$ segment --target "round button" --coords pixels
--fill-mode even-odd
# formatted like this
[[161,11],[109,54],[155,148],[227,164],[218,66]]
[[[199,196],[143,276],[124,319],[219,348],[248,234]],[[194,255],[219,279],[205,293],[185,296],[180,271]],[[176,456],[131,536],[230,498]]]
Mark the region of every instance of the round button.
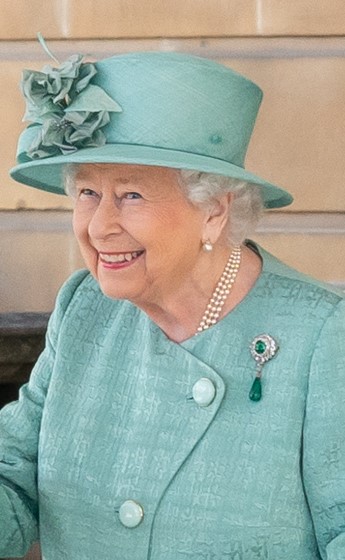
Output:
[[206,407],[210,405],[214,399],[216,394],[216,389],[214,383],[208,378],[200,378],[194,385],[192,391],[192,395],[194,400],[199,406]]
[[140,504],[132,500],[127,500],[119,507],[119,518],[122,524],[127,527],[131,528],[135,527],[139,525],[143,519],[144,513],[143,509]]

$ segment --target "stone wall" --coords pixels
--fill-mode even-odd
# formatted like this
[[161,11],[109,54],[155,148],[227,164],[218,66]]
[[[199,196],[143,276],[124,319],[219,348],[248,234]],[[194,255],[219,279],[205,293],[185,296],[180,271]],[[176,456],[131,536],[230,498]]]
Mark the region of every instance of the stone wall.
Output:
[[40,30],[58,59],[63,60],[72,53],[81,52],[95,59],[123,52],[139,50],[181,51],[212,58],[242,72],[261,86],[265,94],[246,162],[247,168],[292,192],[295,204],[281,212],[271,212],[266,215],[256,239],[290,264],[323,280],[345,287],[345,197],[344,192],[345,154],[345,11],[341,0],[287,2],[283,0],[174,0],[153,0],[141,2],[129,0],[48,0],[2,0],[0,27],[0,116],[2,127],[0,142],[0,251],[2,263],[0,271],[0,312],[51,311],[55,294],[62,281],[82,263],[69,228],[71,205],[68,198],[41,192],[15,183],[8,177],[8,169],[14,164],[17,136],[24,125],[21,121],[24,105],[18,86],[23,67],[40,69],[49,60],[35,38]]

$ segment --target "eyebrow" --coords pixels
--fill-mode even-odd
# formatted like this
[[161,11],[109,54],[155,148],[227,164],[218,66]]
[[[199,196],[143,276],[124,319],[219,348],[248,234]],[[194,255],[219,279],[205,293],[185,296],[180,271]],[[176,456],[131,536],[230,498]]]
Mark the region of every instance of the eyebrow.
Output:
[[137,175],[132,175],[128,177],[119,177],[114,181],[120,184],[127,184],[132,182],[134,183],[139,182],[142,178],[141,176]]
[[[142,176],[138,175],[132,175],[128,177],[119,177],[113,180],[115,182],[119,184],[123,184],[136,183],[141,181],[142,180]],[[88,181],[89,179],[88,175],[87,174],[79,173],[76,178],[79,180],[84,181]]]

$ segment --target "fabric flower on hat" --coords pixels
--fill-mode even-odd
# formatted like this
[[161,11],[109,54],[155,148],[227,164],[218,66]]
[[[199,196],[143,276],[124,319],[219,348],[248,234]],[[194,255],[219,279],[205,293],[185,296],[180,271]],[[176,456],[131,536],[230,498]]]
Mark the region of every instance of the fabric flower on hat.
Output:
[[45,119],[30,147],[31,158],[42,158],[62,154],[67,154],[81,148],[101,146],[105,144],[106,140],[104,133],[100,129],[109,123],[109,115],[107,111],[89,112],[69,112],[64,116],[52,114],[49,118]]
[[54,68],[50,65],[46,66],[40,71],[24,70],[21,85],[22,92],[26,100],[26,112],[24,116],[24,120],[39,122],[43,122],[45,114],[56,111],[63,110],[68,104],[72,102],[76,95],[86,88],[92,78],[96,73],[95,65],[88,63],[82,63],[82,55],[74,55],[61,64],[60,68]]
[[106,143],[106,138],[102,128],[110,121],[109,112],[122,112],[121,107],[100,87],[90,83],[97,72],[95,64],[82,62],[83,56],[74,54],[57,68],[47,65],[41,71],[25,70],[21,84],[21,89],[26,101],[26,110],[23,120],[33,122],[33,126],[37,126],[37,134],[27,151],[26,156],[31,159],[43,158],[61,154],[67,154],[82,148],[102,146]]

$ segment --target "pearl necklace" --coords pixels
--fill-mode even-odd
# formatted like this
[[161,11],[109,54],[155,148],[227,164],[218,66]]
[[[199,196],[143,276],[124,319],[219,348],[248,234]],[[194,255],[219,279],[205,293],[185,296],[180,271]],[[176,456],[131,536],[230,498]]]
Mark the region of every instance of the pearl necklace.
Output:
[[235,281],[239,270],[241,259],[241,247],[236,245],[231,253],[227,263],[207,306],[196,332],[196,335],[217,323],[219,319],[221,311],[230,292]]

